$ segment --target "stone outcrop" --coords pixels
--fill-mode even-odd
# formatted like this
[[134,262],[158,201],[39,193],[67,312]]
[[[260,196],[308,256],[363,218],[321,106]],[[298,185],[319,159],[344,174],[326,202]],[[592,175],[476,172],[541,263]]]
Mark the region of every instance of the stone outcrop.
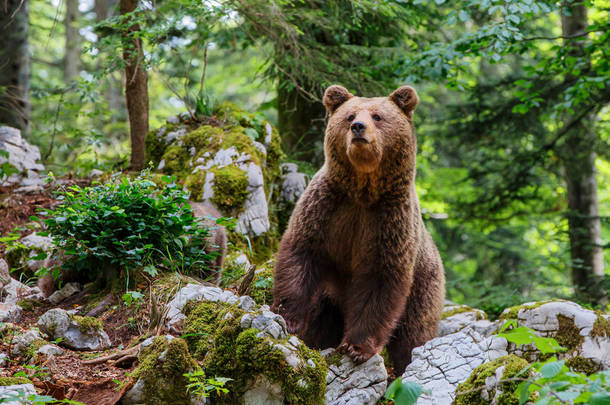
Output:
[[387,385],[387,373],[383,359],[379,354],[372,357],[367,361],[356,366],[349,357],[345,355],[341,356],[336,354],[332,348],[321,353],[325,355],[328,364],[327,385],[325,397],[325,404],[330,405],[363,405],[376,404],[378,400],[385,392]]
[[188,116],[180,116],[169,119],[166,125],[150,133],[147,138],[147,154],[162,172],[177,176],[191,193],[191,198],[196,201],[204,201],[217,207],[223,214],[237,218],[236,232],[255,238],[267,233],[270,229],[272,220],[270,216],[268,204],[272,184],[280,181],[279,159],[283,156],[278,131],[261,115],[251,114],[230,103],[222,103],[215,107],[213,117],[206,122],[194,123]]
[[75,350],[103,350],[110,347],[111,343],[108,335],[104,332],[101,322],[95,318],[70,315],[67,311],[59,308],[55,308],[48,311],[40,317],[37,324],[41,331],[48,335],[53,339],[61,338],[60,345]]
[[[413,350],[413,361],[406,369],[401,379],[419,383],[426,391],[417,402],[418,405],[435,405],[448,404],[454,402],[457,386],[470,380],[473,385],[482,375],[488,380],[485,388],[477,393],[485,401],[508,397],[508,388],[493,384],[492,380],[502,376],[509,367],[514,372],[515,357],[524,359],[519,364],[541,360],[547,358],[532,344],[518,346],[495,334],[507,320],[513,319],[516,325],[530,328],[539,336],[553,338],[567,350],[554,353],[558,358],[566,360],[566,365],[578,371],[590,373],[597,370],[610,368],[610,322],[608,316],[582,307],[575,303],[567,301],[546,302],[534,302],[506,309],[498,321],[490,322],[482,311],[464,306],[449,305],[445,307],[442,321],[439,326],[439,337],[431,340],[424,345]],[[457,402],[465,404],[473,398],[464,397]]]
[[32,189],[40,189],[44,183],[42,174],[45,169],[43,165],[39,163],[41,156],[38,147],[30,144],[21,136],[21,132],[17,129],[5,126],[0,126],[0,151],[5,152],[0,154],[0,166],[7,164],[9,175],[6,174],[7,170],[5,168],[5,173],[0,179],[0,184],[4,186],[16,185],[20,186],[25,191]]

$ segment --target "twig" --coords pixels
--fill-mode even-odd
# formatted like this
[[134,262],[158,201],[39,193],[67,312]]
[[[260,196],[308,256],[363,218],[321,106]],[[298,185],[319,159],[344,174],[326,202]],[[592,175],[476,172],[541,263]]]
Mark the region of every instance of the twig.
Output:
[[132,356],[137,356],[141,349],[141,344],[137,345],[127,349],[125,349],[110,355],[97,358],[91,360],[83,361],[82,364],[91,365],[104,363],[118,358],[117,362],[125,357]]

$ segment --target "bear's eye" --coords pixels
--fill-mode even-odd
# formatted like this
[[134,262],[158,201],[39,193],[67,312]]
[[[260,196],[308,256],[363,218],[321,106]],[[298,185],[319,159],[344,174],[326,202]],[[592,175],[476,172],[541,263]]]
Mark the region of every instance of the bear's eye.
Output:
[[375,121],[381,121],[381,117],[377,114],[373,114],[372,117]]
[[347,120],[350,122],[354,120],[355,119],[355,115],[353,114],[352,114],[348,116]]

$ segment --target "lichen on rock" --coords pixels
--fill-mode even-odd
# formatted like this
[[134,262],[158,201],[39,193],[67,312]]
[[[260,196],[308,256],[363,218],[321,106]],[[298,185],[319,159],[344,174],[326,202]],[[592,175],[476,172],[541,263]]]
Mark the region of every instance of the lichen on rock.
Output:
[[[235,234],[246,235],[254,246],[259,238],[265,241],[262,245],[276,247],[277,241],[269,243],[269,239],[277,239],[277,213],[269,208],[269,203],[275,204],[278,191],[271,186],[280,180],[279,162],[284,156],[280,147],[280,139],[277,130],[261,115],[249,113],[230,103],[220,103],[216,107],[212,116],[197,122],[186,116],[177,117],[163,127],[148,134],[146,142],[148,155],[159,170],[167,174],[171,174],[190,191],[192,200],[206,202],[215,206],[226,216],[232,216],[237,219],[236,232],[228,234],[233,243],[241,242]],[[270,250],[265,250],[264,257],[255,254],[256,259],[266,260],[270,255]]]
[[456,395],[453,405],[477,405],[496,404],[515,405],[519,404],[519,398],[515,391],[521,381],[500,381],[511,379],[519,375],[524,379],[532,375],[532,370],[519,374],[528,367],[529,363],[523,359],[511,354],[483,364],[474,369],[466,381],[459,385],[456,391]]
[[264,382],[277,385],[285,402],[296,404],[314,404],[323,402],[327,370],[326,365],[319,352],[309,349],[296,338],[289,339],[284,331],[286,325],[274,326],[272,319],[281,317],[277,315],[258,311],[254,313],[242,310],[238,306],[220,302],[204,302],[187,306],[187,317],[184,323],[184,331],[192,353],[200,360],[207,375],[227,377],[233,380],[226,385],[230,391],[229,396],[215,399],[222,403],[233,403],[250,391],[259,389],[258,385]]
[[164,337],[156,337],[150,346],[146,347],[139,356],[139,364],[132,374],[136,382],[131,391],[126,394],[128,400],[122,402],[135,403],[143,403],[151,405],[182,405],[191,403],[191,397],[186,387],[190,380],[183,374],[193,373],[198,367],[197,363],[190,355],[187,344],[183,339],[177,338],[169,340]]

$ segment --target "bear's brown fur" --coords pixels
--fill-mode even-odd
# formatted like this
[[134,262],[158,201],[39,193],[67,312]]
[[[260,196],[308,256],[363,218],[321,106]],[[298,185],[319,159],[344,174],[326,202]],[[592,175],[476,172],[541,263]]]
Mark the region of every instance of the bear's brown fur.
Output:
[[314,177],[296,206],[281,242],[275,270],[274,309],[285,317],[290,332],[298,335],[310,346],[316,348],[338,347],[358,362],[365,361],[386,346],[397,373],[401,373],[411,359],[411,350],[435,336],[444,301],[444,271],[438,251],[424,225],[414,184],[416,144],[412,115],[419,99],[414,89],[407,86],[399,88],[388,97],[366,98],[355,97],[341,86],[331,86],[325,92],[324,103],[330,115],[325,138],[325,164]]

